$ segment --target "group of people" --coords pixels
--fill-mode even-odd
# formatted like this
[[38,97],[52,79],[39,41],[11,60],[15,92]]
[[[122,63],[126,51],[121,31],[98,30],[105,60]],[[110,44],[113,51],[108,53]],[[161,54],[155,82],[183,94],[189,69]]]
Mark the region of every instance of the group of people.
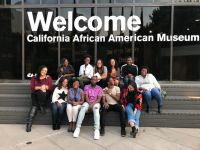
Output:
[[87,112],[93,112],[94,120],[94,139],[98,140],[102,136],[105,134],[106,114],[110,111],[118,112],[120,121],[121,131],[121,135],[122,137],[126,136],[126,114],[128,119],[128,123],[131,128],[131,135],[135,138],[139,128],[140,117],[142,109],[142,101],[145,101],[147,105],[146,112],[149,113],[149,107],[152,99],[156,99],[158,106],[158,113],[161,113],[162,99],[160,92],[161,88],[155,77],[152,74],[148,73],[148,67],[144,66],[140,68],[141,70],[140,75],[138,75],[138,67],[134,63],[132,58],[128,56],[126,64],[119,68],[116,60],[111,58],[109,67],[106,67],[101,59],[98,59],[94,68],[90,63],[91,59],[90,56],[86,56],[84,60],[84,64],[80,66],[79,77],[75,77],[75,71],[73,67],[66,58],[62,59],[61,65],[58,69],[58,81],[55,89],[52,83],[52,78],[47,74],[48,70],[46,66],[41,66],[36,75],[31,78],[31,91],[32,106],[27,118],[26,131],[30,132],[31,130],[33,119],[39,109],[41,113],[45,113],[45,106],[47,101],[51,98],[52,126],[52,130],[59,130],[64,112],[66,112],[68,120],[68,132],[72,132],[75,138],[79,137],[81,126]]

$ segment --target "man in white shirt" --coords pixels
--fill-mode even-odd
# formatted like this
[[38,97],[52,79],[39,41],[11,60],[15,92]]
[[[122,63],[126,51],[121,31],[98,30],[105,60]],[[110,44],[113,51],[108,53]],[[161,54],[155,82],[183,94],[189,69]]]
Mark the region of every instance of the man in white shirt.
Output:
[[158,105],[158,113],[161,113],[161,110],[160,110],[162,106],[162,98],[160,92],[161,88],[160,85],[156,79],[152,74],[148,73],[148,67],[144,66],[141,69],[141,75],[137,76],[136,75],[135,81],[137,85],[138,88],[143,91],[143,98],[146,102],[147,103],[147,107],[146,112],[150,113],[149,112],[149,108],[151,101],[153,98],[157,101]]
[[89,84],[90,82],[90,80],[93,75],[93,67],[94,66],[90,65],[91,58],[90,56],[86,56],[84,60],[85,63],[84,64],[80,66],[79,73],[79,77],[78,79],[80,80],[80,84],[81,88],[83,88],[85,84]]

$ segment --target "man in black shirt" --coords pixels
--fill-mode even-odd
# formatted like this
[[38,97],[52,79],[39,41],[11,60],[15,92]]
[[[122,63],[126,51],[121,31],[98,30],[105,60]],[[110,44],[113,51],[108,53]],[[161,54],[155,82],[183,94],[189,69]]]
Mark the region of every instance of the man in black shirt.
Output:
[[122,75],[125,87],[129,86],[128,85],[128,83],[132,82],[136,79],[135,78],[138,74],[138,66],[134,64],[132,57],[129,56],[127,59],[127,64],[124,64],[121,68],[121,75]]

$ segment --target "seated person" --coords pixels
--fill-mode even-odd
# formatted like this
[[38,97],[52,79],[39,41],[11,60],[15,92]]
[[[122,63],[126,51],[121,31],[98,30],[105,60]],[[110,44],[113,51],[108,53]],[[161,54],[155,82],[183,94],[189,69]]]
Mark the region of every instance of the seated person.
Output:
[[97,85],[96,86],[97,81],[97,77],[93,76],[91,79],[91,83],[90,85],[86,85],[84,89],[85,99],[86,97],[86,102],[84,102],[79,113],[77,121],[76,128],[74,132],[73,137],[77,138],[78,136],[79,138],[80,129],[86,112],[89,111],[89,112],[93,111],[94,121],[94,139],[97,140],[100,138],[100,132],[99,134],[100,124],[100,112],[99,114],[100,106],[100,102],[102,97],[102,93],[103,91],[101,87]]
[[53,93],[51,105],[52,117],[52,129],[55,130],[59,130],[64,111],[65,111],[67,98],[68,91],[67,84],[68,86],[68,81],[65,77],[61,77],[59,81],[58,85],[55,89]]
[[84,86],[85,85],[90,83],[90,80],[93,75],[93,67],[94,66],[90,65],[91,57],[88,55],[87,55],[84,60],[85,63],[84,64],[80,66],[79,72],[79,76],[78,78],[80,82],[80,87],[83,88]]
[[160,92],[161,88],[159,83],[158,83],[156,79],[152,74],[148,73],[148,67],[144,66],[142,67],[141,68],[141,75],[137,76],[135,80],[136,83],[138,88],[143,91],[143,98],[146,102],[147,103],[147,107],[146,112],[149,113],[149,107],[152,99],[155,98],[156,102],[157,100],[158,108],[158,113],[161,113],[162,101],[161,95]]
[[84,100],[84,93],[82,89],[78,87],[80,86],[80,84],[78,79],[74,79],[72,84],[72,88],[69,89],[68,95],[67,110],[66,110],[68,118],[69,123],[68,132],[74,132],[77,118],[77,116],[82,104],[83,104]]
[[120,69],[119,68],[116,60],[112,58],[111,60],[110,58],[110,64],[108,68],[108,76],[112,78],[113,78],[114,82],[115,87],[116,86],[119,86],[120,74]]
[[42,65],[41,67],[40,65],[37,75],[32,77],[31,80],[31,91],[32,106],[30,110],[27,118],[26,129],[27,132],[31,132],[31,130],[33,119],[35,116],[37,112],[37,109],[40,108],[41,112],[44,113],[45,113],[45,107],[46,103],[50,96],[52,91],[52,79],[47,73],[48,70],[46,66]]
[[104,67],[103,60],[99,59],[98,59],[94,68],[94,76],[96,76],[98,81],[97,84],[98,85],[103,88],[107,87],[106,86],[107,71],[107,67],[105,65]]
[[123,138],[126,134],[125,128],[126,124],[125,117],[125,113],[123,108],[121,104],[119,104],[120,100],[120,89],[119,87],[114,85],[114,81],[112,77],[108,78],[108,87],[106,87],[103,91],[102,105],[104,105],[101,108],[100,124],[101,124],[100,134],[103,136],[105,133],[105,123],[106,113],[110,111],[113,111],[118,112],[120,120],[121,131],[121,135]]
[[133,82],[128,84],[128,88],[123,90],[123,99],[126,101],[123,101],[124,106],[128,117],[128,122],[131,128],[132,128],[131,135],[135,138],[139,128],[140,117],[142,109],[142,94],[137,90],[137,86],[135,82]]
[[128,84],[129,83],[135,81],[135,78],[138,74],[138,69],[137,65],[134,64],[132,57],[129,56],[127,59],[127,63],[121,67],[121,74],[123,78],[125,88],[127,88]]
[[72,65],[70,65],[68,59],[64,58],[61,60],[61,66],[57,69],[58,77],[61,78],[59,77],[63,76],[67,79],[70,84],[71,82],[71,81],[74,75],[75,75],[75,71]]

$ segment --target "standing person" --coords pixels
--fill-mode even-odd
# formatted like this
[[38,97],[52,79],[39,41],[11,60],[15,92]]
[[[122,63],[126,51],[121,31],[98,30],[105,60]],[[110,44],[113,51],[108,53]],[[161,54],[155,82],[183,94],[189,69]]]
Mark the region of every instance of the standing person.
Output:
[[101,108],[101,116],[100,114],[101,122],[101,127],[100,134],[103,136],[105,133],[105,123],[106,113],[110,111],[113,111],[118,112],[120,120],[121,132],[121,136],[124,137],[126,136],[125,125],[126,127],[125,120],[125,114],[124,110],[122,106],[119,102],[120,102],[120,89],[119,87],[114,85],[114,81],[112,77],[108,78],[108,87],[107,87],[103,90],[104,94],[103,95],[102,102],[103,106]]
[[69,89],[68,97],[67,110],[66,110],[68,118],[69,123],[68,132],[74,132],[77,118],[77,116],[82,104],[83,104],[84,100],[84,93],[82,89],[78,87],[80,86],[80,84],[78,79],[74,79],[76,80],[73,80],[72,88]]
[[64,111],[65,111],[67,98],[68,91],[67,84],[68,86],[68,81],[65,77],[61,77],[59,81],[58,85],[55,89],[53,93],[51,105],[52,115],[52,129],[55,130],[59,130]]
[[89,84],[90,80],[93,75],[93,67],[94,66],[90,65],[91,57],[88,55],[87,55],[84,60],[84,64],[80,66],[79,72],[79,76],[78,80],[79,78],[81,88],[83,88],[85,84]]
[[73,66],[69,63],[68,59],[64,58],[61,60],[61,65],[62,66],[58,67],[57,71],[59,79],[61,76],[62,76],[66,78],[70,84],[71,82],[71,81],[74,75],[75,75],[75,71]]
[[107,68],[108,67],[104,66],[103,60],[102,59],[98,59],[94,68],[94,76],[97,76],[97,81],[98,79],[97,85],[98,85],[103,88],[107,87],[106,86],[106,81],[107,75],[108,73],[107,72]]
[[100,112],[99,114],[100,106],[100,102],[102,97],[102,93],[103,91],[101,87],[97,85],[96,86],[97,81],[97,77],[93,76],[91,79],[91,83],[90,85],[86,85],[84,89],[84,92],[86,100],[81,107],[81,109],[79,113],[77,122],[75,131],[74,132],[73,137],[77,138],[78,136],[79,138],[80,129],[86,112],[89,111],[89,112],[93,111],[94,121],[94,139],[97,140],[100,138],[100,132],[99,134],[100,124]]
[[162,101],[161,93],[160,92],[161,88],[160,85],[156,79],[152,74],[148,73],[148,68],[147,66],[143,66],[142,68],[141,66],[141,75],[137,76],[135,80],[136,83],[138,88],[143,91],[143,99],[146,101],[147,105],[146,112],[149,113],[149,107],[152,99],[155,98],[156,102],[157,100],[158,108],[158,113],[161,113]]
[[128,118],[128,122],[130,126],[132,129],[131,135],[135,138],[139,128],[140,118],[141,113],[142,109],[142,94],[138,91],[137,86],[135,82],[131,82],[133,83],[129,83],[128,86],[127,90],[124,90],[123,96],[125,96],[125,100],[126,100],[125,104],[125,108]]
[[31,132],[31,130],[33,119],[35,116],[38,108],[40,108],[41,112],[44,113],[45,113],[45,107],[47,100],[48,100],[52,90],[52,80],[51,76],[47,75],[47,72],[48,70],[46,66],[43,65],[39,67],[37,75],[32,77],[31,80],[30,84],[31,88],[31,92],[32,106],[29,112],[27,117],[26,130],[27,132]]
[[134,64],[134,62],[132,58],[132,57],[129,56],[127,59],[127,63],[121,67],[121,74],[123,78],[124,84],[124,85],[127,89],[128,83],[135,81],[135,78],[138,74],[138,66]]
[[112,78],[113,78],[114,82],[115,87],[116,86],[119,86],[120,72],[120,67],[119,69],[118,64],[116,60],[117,59],[112,59],[114,58],[110,59],[110,65],[108,67],[108,76]]

